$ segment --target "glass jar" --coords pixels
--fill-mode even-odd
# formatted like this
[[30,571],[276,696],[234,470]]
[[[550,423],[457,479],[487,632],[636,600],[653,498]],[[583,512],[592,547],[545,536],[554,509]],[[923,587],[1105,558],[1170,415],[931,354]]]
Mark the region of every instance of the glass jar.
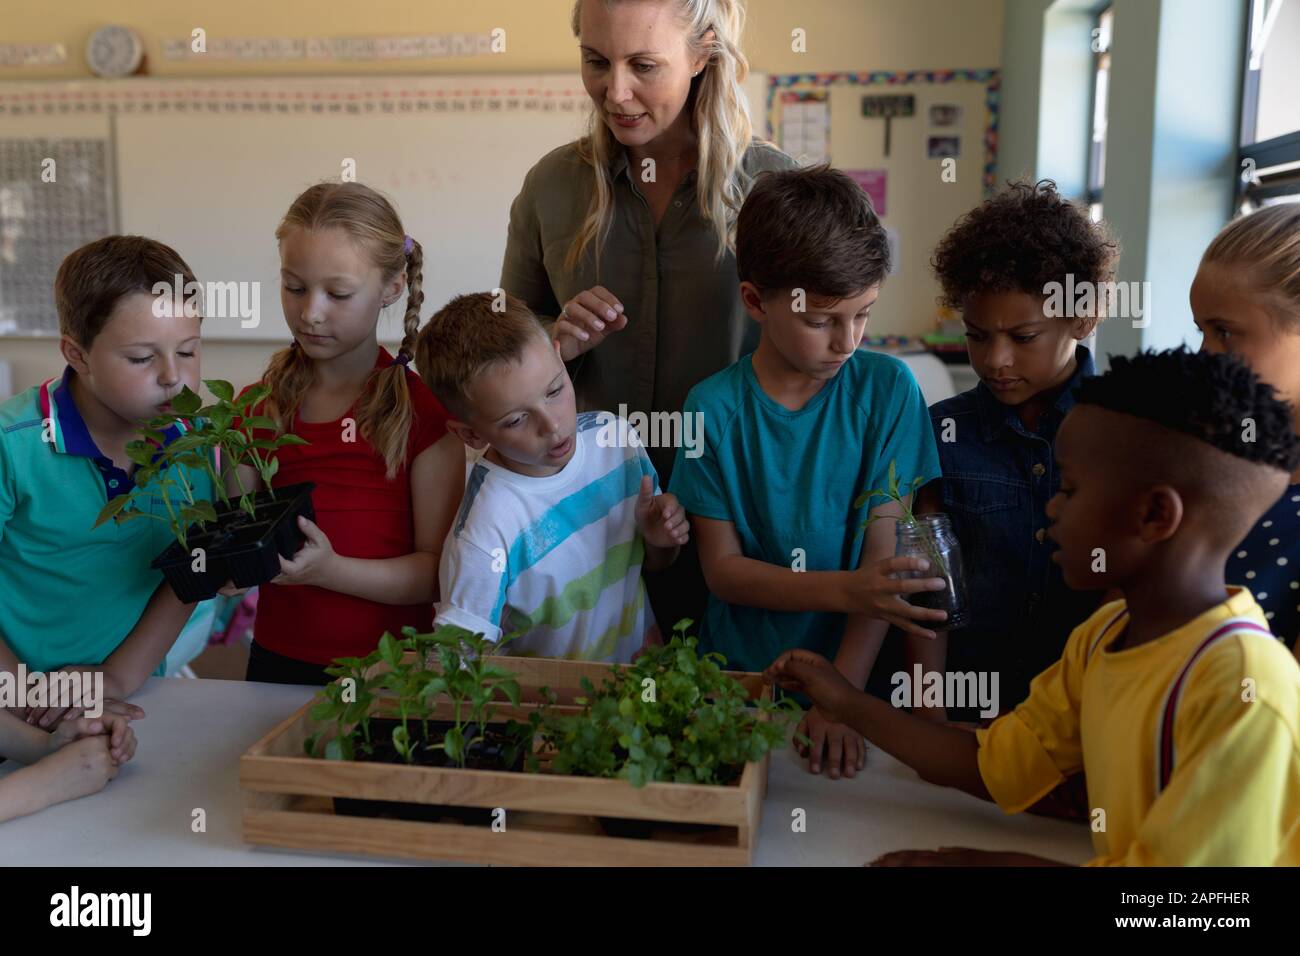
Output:
[[922,626],[940,632],[965,626],[970,620],[970,609],[959,542],[953,532],[949,518],[946,514],[917,515],[914,522],[898,521],[896,529],[896,556],[919,557],[929,561],[929,570],[903,572],[902,576],[912,578],[944,578],[948,586],[944,590],[917,592],[903,597],[915,606],[946,611],[948,615],[947,621],[918,621]]

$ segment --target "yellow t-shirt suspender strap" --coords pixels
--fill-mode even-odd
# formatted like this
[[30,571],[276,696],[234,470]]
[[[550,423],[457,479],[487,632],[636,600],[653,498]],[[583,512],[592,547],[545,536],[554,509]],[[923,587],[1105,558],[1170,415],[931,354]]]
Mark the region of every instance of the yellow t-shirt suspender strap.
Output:
[[1097,636],[1089,648],[1087,657],[1088,661],[1101,644],[1104,638],[1109,634],[1118,633],[1118,631],[1112,631],[1115,625],[1123,620],[1125,625],[1128,614],[1126,605],[1098,632]]
[[1268,629],[1254,621],[1244,618],[1233,618],[1224,622],[1203,640],[1191,653],[1168,690],[1161,708],[1161,719],[1157,730],[1156,791],[1157,795],[1167,786],[1173,771],[1176,756],[1174,744],[1174,726],[1177,707],[1191,670],[1203,654],[1216,643],[1242,631],[1253,631],[1272,636]]

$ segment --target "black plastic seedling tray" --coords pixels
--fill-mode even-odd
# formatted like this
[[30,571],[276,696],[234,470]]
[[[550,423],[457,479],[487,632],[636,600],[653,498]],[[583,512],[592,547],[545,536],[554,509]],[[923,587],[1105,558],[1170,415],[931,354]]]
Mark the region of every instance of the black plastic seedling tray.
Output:
[[[299,516],[316,519],[311,497],[314,483],[307,482],[275,489],[274,496],[267,490],[254,495],[255,519],[235,504],[218,506],[216,523],[188,536],[189,550],[184,550],[178,542],[173,542],[151,562],[151,567],[160,570],[178,598],[187,604],[212,598],[228,580],[241,588],[254,587],[268,582],[280,573],[280,555],[290,559],[301,547],[304,537],[296,522]],[[195,571],[193,550],[203,548],[205,570]]]

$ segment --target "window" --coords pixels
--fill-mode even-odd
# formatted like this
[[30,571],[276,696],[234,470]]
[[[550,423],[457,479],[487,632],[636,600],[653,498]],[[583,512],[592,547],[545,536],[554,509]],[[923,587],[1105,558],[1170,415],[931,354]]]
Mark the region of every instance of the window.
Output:
[[1093,100],[1089,144],[1087,196],[1091,216],[1094,221],[1100,221],[1102,217],[1102,196],[1105,174],[1105,155],[1107,131],[1107,101],[1111,60],[1112,27],[1114,14],[1112,6],[1107,6],[1099,12],[1092,34],[1092,47],[1094,58]]
[[1243,213],[1273,203],[1300,201],[1300,101],[1295,92],[1300,86],[1300,13],[1300,0],[1250,0],[1244,69],[1239,160],[1240,179],[1239,196]]

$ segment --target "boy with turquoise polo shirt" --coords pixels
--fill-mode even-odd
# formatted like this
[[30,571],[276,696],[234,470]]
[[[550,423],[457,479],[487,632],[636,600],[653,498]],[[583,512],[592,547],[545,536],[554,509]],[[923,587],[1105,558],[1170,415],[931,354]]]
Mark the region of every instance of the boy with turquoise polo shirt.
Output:
[[[105,697],[124,700],[156,672],[195,608],[181,603],[149,563],[171,539],[168,524],[150,520],[92,526],[107,500],[133,489],[132,466],[124,446],[137,437],[141,421],[161,413],[184,386],[199,389],[200,317],[186,315],[182,302],[157,309],[154,285],[195,282],[188,264],[170,247],[143,237],[110,236],[73,251],[62,263],[54,285],[66,368],[61,376],[22,392],[0,406],[0,669],[16,673],[20,661],[30,671],[103,672]],[[186,470],[196,496],[212,498],[211,483],[203,473]],[[55,724],[65,710],[56,707],[36,714],[46,727]],[[149,505],[157,515],[167,513],[160,498]]]
[[[894,502],[855,509],[855,498],[866,489],[883,487],[892,461],[903,484],[940,477],[939,462],[925,402],[906,364],[892,357],[856,349],[890,263],[887,238],[863,190],[847,176],[825,166],[761,174],[738,215],[736,246],[742,301],[762,330],[756,351],[693,387],[684,413],[702,416],[704,440],[697,458],[679,448],[670,487],[689,514],[711,594],[701,637],[736,669],[757,671],[791,648],[819,649],[855,687],[864,687],[890,623],[915,638],[917,659],[934,634],[919,622],[943,620],[944,612],[913,607],[901,595],[945,586],[941,578],[899,578],[900,573],[927,569],[920,559],[895,558],[895,521],[874,521],[864,537],[859,530],[867,515],[901,516]],[[824,719],[814,707],[800,728],[811,739],[810,770],[820,772],[825,748],[830,776],[853,775],[864,766],[865,746],[859,733]]]

